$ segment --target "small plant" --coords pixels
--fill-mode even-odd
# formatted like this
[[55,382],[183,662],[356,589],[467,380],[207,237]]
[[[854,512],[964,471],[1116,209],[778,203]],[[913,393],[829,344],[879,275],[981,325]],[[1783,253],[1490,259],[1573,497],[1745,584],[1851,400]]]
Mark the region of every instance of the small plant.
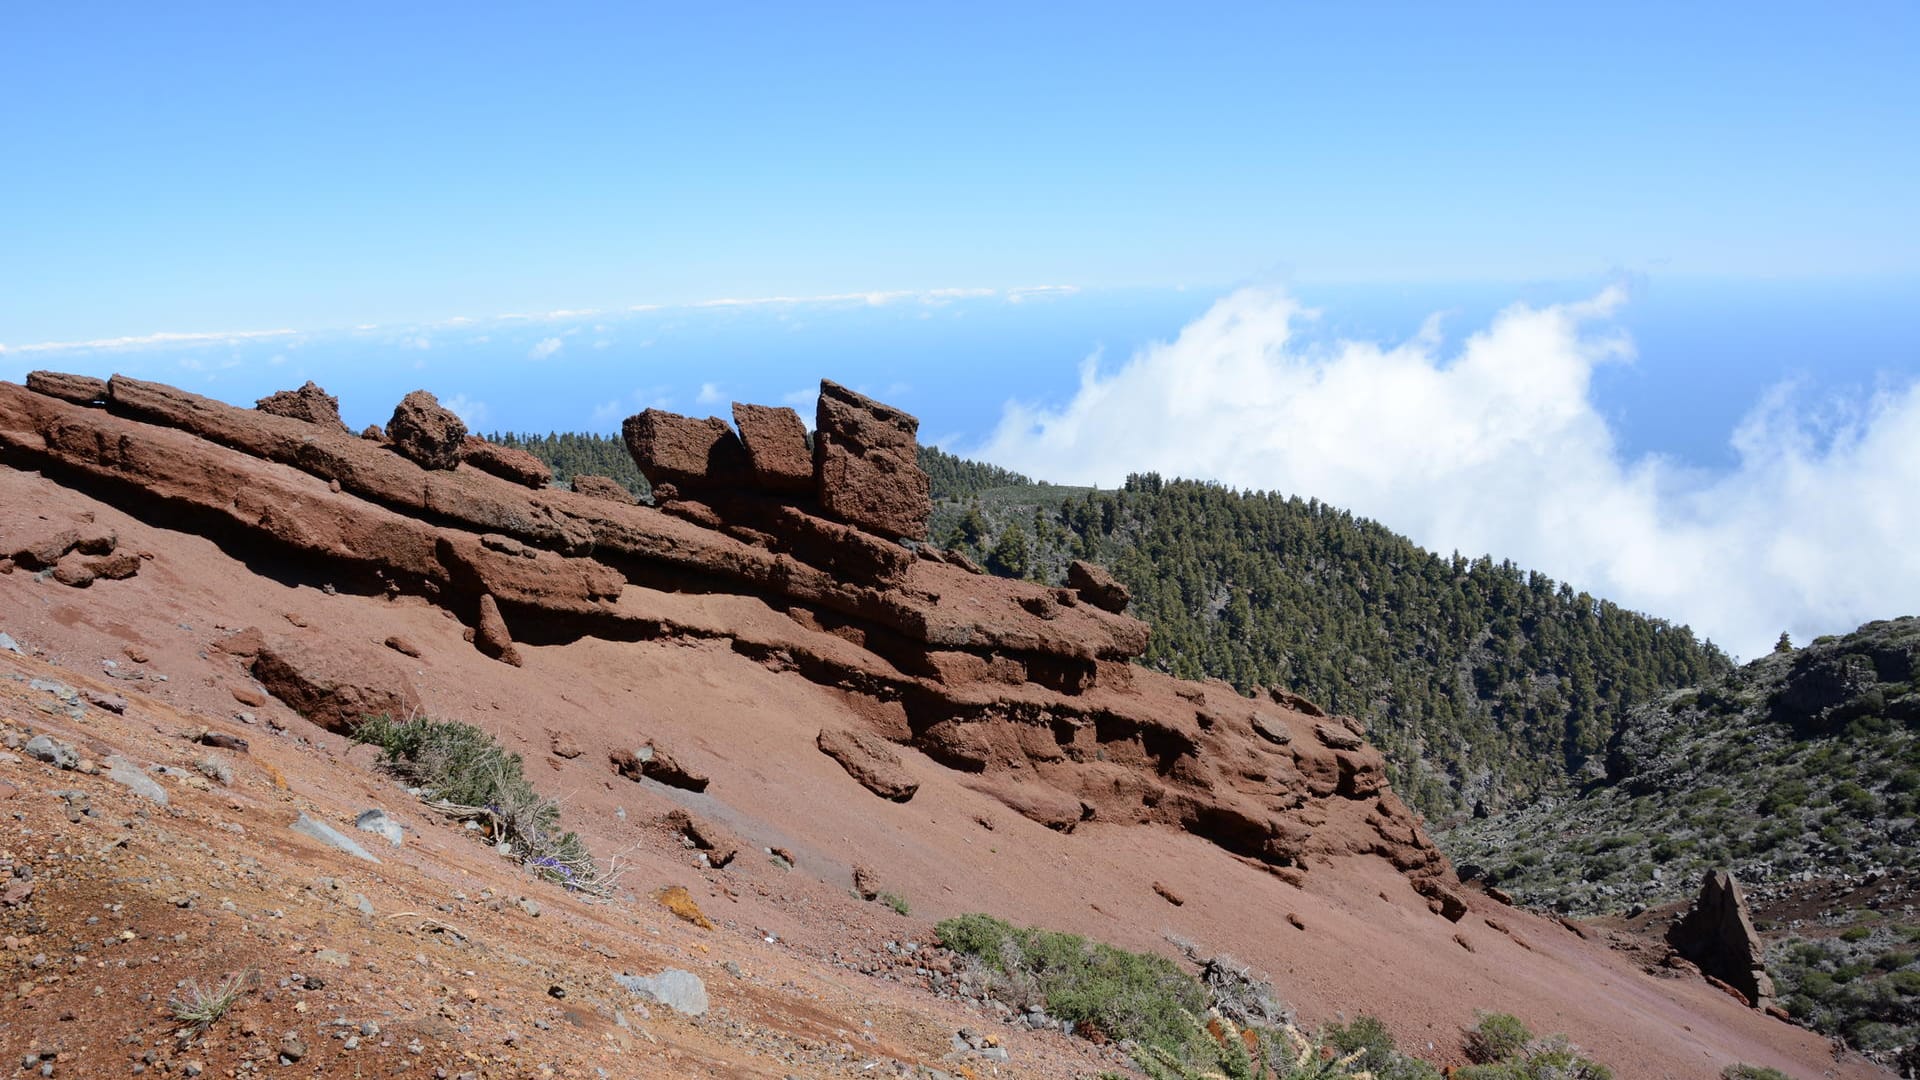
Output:
[[1788,1075],[1774,1068],[1744,1064],[1734,1064],[1726,1067],[1721,1074],[1722,1080],[1793,1080]]
[[414,717],[400,722],[387,717],[370,717],[354,730],[353,739],[381,747],[383,765],[403,779],[419,787],[443,814],[488,822],[493,841],[506,843],[516,858],[540,876],[566,888],[600,896],[609,894],[619,874],[598,864],[576,833],[561,830],[559,804],[539,794],[524,776],[522,757],[504,749],[489,734],[468,724]]
[[1376,1074],[1363,1068],[1369,1052],[1363,1049],[1342,1053],[1307,1036],[1288,1023],[1271,1028],[1242,1027],[1213,1011],[1203,1026],[1194,1021],[1195,1036],[1185,1057],[1160,1047],[1144,1046],[1134,1060],[1150,1080],[1375,1080]]
[[169,1000],[168,1006],[173,1017],[195,1035],[204,1031],[227,1014],[246,988],[248,981],[247,973],[233,973],[206,989],[195,980],[189,980],[181,994]]
[[1479,1064],[1501,1063],[1523,1052],[1532,1041],[1533,1035],[1523,1022],[1510,1014],[1498,1013],[1482,1013],[1475,1027],[1467,1030],[1464,1042],[1464,1050],[1470,1061]]
[[911,912],[910,903],[901,895],[891,892],[881,892],[875,897],[878,901],[902,916],[908,916]]

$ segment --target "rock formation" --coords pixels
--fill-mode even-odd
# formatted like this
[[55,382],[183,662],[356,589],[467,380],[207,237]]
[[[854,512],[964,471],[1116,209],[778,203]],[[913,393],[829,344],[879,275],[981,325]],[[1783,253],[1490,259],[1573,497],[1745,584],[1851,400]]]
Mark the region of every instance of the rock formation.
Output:
[[1753,1008],[1764,1010],[1773,1002],[1774,985],[1764,966],[1764,945],[1754,928],[1743,893],[1728,870],[1709,871],[1691,908],[1667,931],[1667,942],[1678,954],[1697,965],[1703,974],[1737,990]]
[[309,381],[297,390],[276,392],[257,401],[256,408],[262,411],[329,427],[346,428],[339,414],[337,397],[328,394],[314,382]]
[[[931,759],[1018,813],[1064,832],[1085,821],[1181,828],[1257,865],[1293,876],[1340,855],[1378,855],[1418,880],[1451,874],[1416,818],[1386,784],[1384,761],[1351,724],[1280,693],[1256,702],[1221,684],[1187,684],[1128,663],[1146,648],[1148,627],[1123,613],[1126,592],[1094,566],[1078,567],[1070,590],[981,575],[920,543],[930,511],[927,476],[917,467],[914,417],[823,381],[811,456],[792,411],[737,406],[738,434],[725,423],[648,410],[625,423],[626,442],[650,482],[678,489],[658,507],[637,505],[583,476],[570,492],[477,468],[464,426],[425,392],[411,393],[394,413],[387,443],[359,437],[336,425],[229,405],[155,383],[35,373],[27,387],[0,382],[0,462],[36,469],[134,516],[201,533],[245,558],[271,558],[346,592],[422,598],[474,627],[473,645],[500,659],[538,669],[543,647],[590,637],[619,641],[670,635],[724,642],[735,652],[842,694],[857,728],[823,732],[819,747],[884,798],[907,799]],[[418,704],[390,648],[331,656],[256,633],[231,645],[266,691],[336,730],[380,712],[403,715]]]

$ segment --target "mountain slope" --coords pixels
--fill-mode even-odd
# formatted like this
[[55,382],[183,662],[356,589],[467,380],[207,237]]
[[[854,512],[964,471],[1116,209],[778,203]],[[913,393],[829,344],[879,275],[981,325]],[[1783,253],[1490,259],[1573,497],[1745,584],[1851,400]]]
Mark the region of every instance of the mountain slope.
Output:
[[1142,474],[1114,492],[1019,482],[986,486],[997,477],[950,465],[944,472],[958,479],[934,514],[934,537],[1009,575],[1058,582],[1070,557],[1106,563],[1134,592],[1133,612],[1155,628],[1143,663],[1183,677],[1221,677],[1244,690],[1276,684],[1366,721],[1392,762],[1394,783],[1414,805],[1437,818],[1519,802],[1585,772],[1593,774],[1616,721],[1638,704],[1728,669],[1727,657],[1687,629],[1632,612],[1506,562],[1431,554],[1382,526],[1315,501]]

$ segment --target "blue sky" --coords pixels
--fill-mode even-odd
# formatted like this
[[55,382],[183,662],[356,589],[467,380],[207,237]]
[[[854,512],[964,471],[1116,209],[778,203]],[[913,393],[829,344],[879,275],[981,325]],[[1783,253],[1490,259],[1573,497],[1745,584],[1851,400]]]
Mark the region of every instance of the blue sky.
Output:
[[[1653,521],[1671,530],[1736,505],[1733,486],[1851,467],[1856,444],[1920,461],[1897,406],[1920,372],[1920,6],[1909,3],[1583,6],[1447,4],[698,6],[694,5],[75,5],[13,5],[0,25],[0,378],[38,367],[143,374],[241,402],[311,377],[341,395],[350,419],[378,421],[404,391],[427,385],[491,428],[608,430],[644,404],[723,413],[726,399],[784,400],[827,375],[897,400],[950,448],[1003,453],[1036,474],[1115,481],[1133,463],[1103,456],[1091,405],[1147,380],[1157,356],[1205,370],[1233,357],[1197,352],[1210,312],[1229,311],[1261,328],[1259,371],[1324,406],[1367,411],[1369,401],[1313,396],[1349,372],[1374,369],[1342,343],[1416,350],[1437,372],[1488,336],[1513,349],[1510,304],[1549,314],[1618,293],[1576,332],[1545,334],[1535,368],[1579,355],[1575,392],[1532,399],[1580,430],[1552,428],[1613,465],[1618,489],[1659,488]],[[1575,550],[1534,525],[1468,530],[1402,492],[1300,469],[1302,446],[1272,443],[1247,470],[1196,441],[1140,464],[1277,488],[1307,481],[1435,547],[1482,545],[1679,619],[1699,610],[1750,636],[1761,621],[1829,628],[1867,603],[1828,611],[1809,598],[1845,574],[1839,557],[1750,555],[1788,568],[1713,587],[1801,597],[1783,608],[1725,610]],[[1920,610],[1920,566],[1859,594]],[[1809,536],[1770,533],[1779,551],[1805,551]],[[1828,488],[1890,480],[1831,472]],[[1496,437],[1521,411],[1485,418]],[[1312,455],[1365,454],[1338,442]]]

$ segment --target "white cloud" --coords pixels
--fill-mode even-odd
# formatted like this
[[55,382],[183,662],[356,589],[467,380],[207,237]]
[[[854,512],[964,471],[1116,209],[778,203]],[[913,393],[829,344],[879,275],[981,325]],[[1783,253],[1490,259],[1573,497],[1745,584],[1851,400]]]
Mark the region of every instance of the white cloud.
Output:
[[528,355],[532,360],[543,360],[549,358],[561,350],[564,344],[562,338],[556,336],[542,339],[531,348]]
[[486,403],[475,400],[463,393],[442,400],[441,404],[447,409],[455,413],[470,430],[477,430],[486,420],[490,413],[490,408]]
[[709,406],[721,404],[727,400],[727,396],[716,383],[709,382],[703,382],[696,396],[696,403]]
[[15,345],[0,344],[0,355],[12,353],[52,353],[74,351],[113,351],[182,345],[227,344],[292,336],[298,332],[288,329],[255,331],[193,332],[162,332],[143,335],[78,341],[46,342]]
[[1008,404],[1000,425],[976,456],[1055,481],[1115,483],[1128,472],[1149,470],[1313,497],[1379,520],[1432,550],[1504,556],[1631,607],[1689,624],[1739,655],[1756,656],[1785,628],[1798,640],[1920,610],[1920,442],[1920,379],[1847,407],[1805,408],[1791,387],[1771,392],[1730,435],[1738,466],[1718,473],[1689,469],[1661,457],[1624,458],[1592,395],[1595,366],[1631,355],[1631,343],[1608,320],[1625,296],[1612,289],[1585,303],[1507,309],[1445,357],[1433,328],[1398,345],[1348,341],[1325,349],[1301,346],[1293,328],[1313,315],[1281,292],[1249,288],[1222,299],[1168,343],[1153,344],[1110,373],[1087,361],[1074,399],[1056,410]]

